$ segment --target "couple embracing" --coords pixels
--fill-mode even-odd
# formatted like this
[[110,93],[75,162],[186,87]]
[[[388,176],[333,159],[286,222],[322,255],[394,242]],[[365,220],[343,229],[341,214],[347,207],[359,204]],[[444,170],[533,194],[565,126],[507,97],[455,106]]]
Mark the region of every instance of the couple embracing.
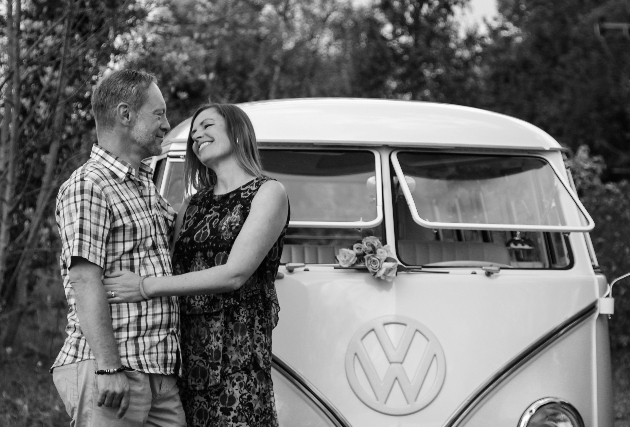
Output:
[[166,115],[166,105],[153,75],[141,71],[121,70],[111,74],[98,83],[91,97],[97,128],[97,144],[93,146],[90,159],[60,187],[55,212],[62,244],[60,263],[64,288],[69,308],[65,342],[51,369],[56,387],[75,426],[277,426],[271,371],[271,333],[278,320],[279,307],[274,284],[289,218],[289,205],[284,186],[263,174],[254,131],[248,116],[235,105],[215,104],[200,107],[192,118],[185,162],[185,182],[188,194],[178,214],[158,193],[151,179],[152,171],[142,160],[161,153],[161,141],[170,128]]

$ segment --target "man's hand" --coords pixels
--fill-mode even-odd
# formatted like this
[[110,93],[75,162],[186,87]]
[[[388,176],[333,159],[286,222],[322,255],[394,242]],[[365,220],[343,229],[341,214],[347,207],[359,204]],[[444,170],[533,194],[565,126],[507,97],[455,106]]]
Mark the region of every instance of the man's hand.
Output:
[[126,412],[129,406],[130,396],[130,391],[127,376],[122,372],[114,374],[108,375],[97,375],[97,387],[98,391],[97,406],[102,406],[115,408],[119,407],[117,414],[117,418],[122,418]]

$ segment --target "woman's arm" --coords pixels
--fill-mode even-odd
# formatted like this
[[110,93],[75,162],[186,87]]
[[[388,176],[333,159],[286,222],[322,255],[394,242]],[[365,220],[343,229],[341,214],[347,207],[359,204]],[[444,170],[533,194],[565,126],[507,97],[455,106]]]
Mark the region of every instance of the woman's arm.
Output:
[[226,264],[208,269],[176,276],[158,277],[149,277],[144,280],[144,289],[148,297],[179,295],[191,295],[226,292],[239,289],[254,272],[277,240],[286,222],[288,210],[288,202],[285,189],[282,184],[276,181],[269,181],[262,185],[252,202],[250,213],[235,241]]
[[[288,200],[283,185],[276,181],[269,181],[262,185],[252,202],[250,213],[233,245],[226,264],[199,271],[176,276],[146,277],[143,282],[143,288],[148,298],[166,296],[195,295],[226,292],[239,289],[255,271],[274,244],[284,227],[288,213]],[[123,302],[134,302],[141,299],[138,288],[139,276],[128,272],[118,272],[107,276],[104,281],[107,292],[114,291],[117,296],[108,298],[110,303]]]

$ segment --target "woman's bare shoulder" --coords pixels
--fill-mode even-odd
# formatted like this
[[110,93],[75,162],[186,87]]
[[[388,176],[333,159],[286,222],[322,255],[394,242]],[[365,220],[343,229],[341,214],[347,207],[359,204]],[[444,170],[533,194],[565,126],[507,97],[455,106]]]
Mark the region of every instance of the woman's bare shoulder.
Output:
[[269,179],[261,185],[259,191],[265,191],[266,193],[279,195],[280,196],[286,196],[286,190],[283,184],[278,181],[274,179]]
[[279,206],[285,206],[287,203],[287,194],[284,185],[277,180],[269,179],[261,185],[253,201],[253,204],[261,204]]

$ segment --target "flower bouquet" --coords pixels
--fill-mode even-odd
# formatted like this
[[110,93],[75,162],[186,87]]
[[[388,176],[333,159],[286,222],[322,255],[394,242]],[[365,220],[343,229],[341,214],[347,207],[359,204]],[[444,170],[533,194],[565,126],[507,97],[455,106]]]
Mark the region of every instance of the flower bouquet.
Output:
[[360,266],[364,266],[375,277],[391,282],[396,275],[398,265],[398,261],[392,252],[389,245],[383,246],[379,239],[374,236],[369,236],[356,243],[350,249],[342,248],[336,257],[341,267],[347,268]]

